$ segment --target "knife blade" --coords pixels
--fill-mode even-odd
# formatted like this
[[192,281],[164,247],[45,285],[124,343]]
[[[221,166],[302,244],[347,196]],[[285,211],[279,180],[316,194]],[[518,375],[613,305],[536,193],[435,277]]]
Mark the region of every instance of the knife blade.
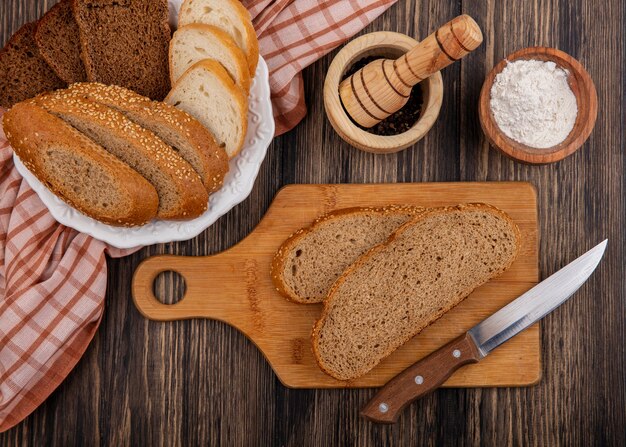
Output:
[[362,416],[374,422],[385,423],[394,423],[401,412],[408,404],[436,389],[458,369],[464,365],[478,362],[497,347],[541,319],[562,304],[578,290],[595,270],[602,258],[609,240],[605,240],[502,308],[451,342],[409,367],[385,385],[368,403],[361,411]]

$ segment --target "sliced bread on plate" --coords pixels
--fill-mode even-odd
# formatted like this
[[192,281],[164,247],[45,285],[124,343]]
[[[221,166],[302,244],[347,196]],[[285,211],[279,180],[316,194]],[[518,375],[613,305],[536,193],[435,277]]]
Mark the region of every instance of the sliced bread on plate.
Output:
[[119,112],[90,100],[78,97],[62,90],[35,98],[35,102],[43,108],[67,122],[144,176],[156,188],[159,198],[159,206],[157,217],[164,219],[189,219],[201,214],[207,209],[208,195],[198,175],[191,166],[170,147],[151,132],[134,123]]
[[190,67],[178,80],[164,101],[185,111],[194,117],[212,133],[220,145],[224,145],[227,154],[231,158],[238,154],[243,146],[247,128],[247,99],[242,89],[236,85],[222,65],[213,60],[202,60]]
[[123,114],[130,120],[152,132],[173,148],[186,161],[190,164],[199,175],[208,193],[211,193],[221,188],[225,176],[228,171],[228,157],[224,149],[217,144],[212,134],[194,118],[185,112],[168,104],[151,100],[134,92],[119,86],[108,86],[98,83],[76,83],[67,89],[67,93],[92,100],[98,103],[114,109]]
[[259,56],[258,40],[247,9],[237,0],[184,0],[179,13],[178,26],[182,27],[194,23],[199,23],[216,26],[226,32],[245,53],[248,64],[250,76],[254,77]]
[[364,375],[390,354],[459,303],[476,288],[509,268],[518,254],[521,245],[519,229],[509,216],[493,207],[481,203],[461,206],[427,210],[398,229],[386,242],[375,247],[352,264],[333,285],[325,301],[322,316],[315,325],[312,336],[314,354],[321,369],[339,380],[350,380]]
[[55,73],[41,56],[35,41],[34,35],[37,24],[33,22],[22,26],[10,39],[0,53],[0,106],[8,108],[19,102],[33,97],[40,93],[65,87],[65,83]]
[[204,59],[213,59],[219,62],[225,68],[236,84],[247,93],[250,88],[250,75],[245,55],[228,34],[215,26],[200,24],[191,24],[179,28],[174,34],[170,43],[169,54],[171,83],[174,84],[183,74],[186,70],[197,62]]
[[87,80],[85,69],[81,57],[81,50],[78,26],[74,18],[71,7],[71,0],[62,0],[51,8],[40,20],[35,31],[35,40],[42,57],[61,79],[68,84]]
[[144,224],[156,216],[158,205],[158,197],[155,188],[142,176],[68,124],[29,101],[17,104],[3,116],[3,122],[5,133],[15,152],[25,166],[55,194],[75,208],[94,219],[115,226],[132,226]]
[[161,100],[165,97],[170,87],[168,68],[168,49],[170,37],[168,6],[168,0],[72,0],[72,9],[79,28],[83,62],[85,66],[88,80],[126,87],[152,99]]
[[369,208],[363,207],[343,209],[326,214],[315,221],[310,227],[299,230],[283,243],[277,252],[272,264],[271,277],[278,291],[290,300],[301,303],[317,303],[323,301],[335,280],[355,261],[363,254],[376,245],[386,241],[392,232],[424,210],[423,208],[414,206],[390,206],[379,208]]

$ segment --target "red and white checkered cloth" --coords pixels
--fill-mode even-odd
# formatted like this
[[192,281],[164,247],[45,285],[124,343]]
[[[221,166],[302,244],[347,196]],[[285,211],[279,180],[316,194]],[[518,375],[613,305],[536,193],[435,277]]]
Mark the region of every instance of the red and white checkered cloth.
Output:
[[301,0],[243,0],[242,2],[250,11],[259,39],[260,52],[269,66],[271,92],[277,136],[291,129],[301,121],[306,114],[306,108],[301,70],[332,50],[364,28],[397,0],[327,0],[323,1]]
[[[60,225],[52,217],[34,192],[13,167],[11,148],[0,130],[0,432],[7,430],[22,420],[44,401],[64,379],[82,356],[100,323],[107,280],[105,253],[113,257],[125,256],[134,250],[117,250],[84,234]],[[294,127],[306,115],[301,70],[355,34],[393,4],[397,0],[329,0],[320,2],[309,0],[244,0],[243,4],[249,9],[259,37],[260,51],[268,64],[277,135]]]

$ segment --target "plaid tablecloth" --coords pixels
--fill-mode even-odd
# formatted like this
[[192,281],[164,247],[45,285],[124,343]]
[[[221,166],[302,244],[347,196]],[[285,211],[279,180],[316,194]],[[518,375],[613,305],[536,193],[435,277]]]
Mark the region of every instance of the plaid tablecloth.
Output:
[[[102,316],[107,277],[105,254],[115,257],[124,256],[134,250],[118,250],[57,223],[33,191],[17,172],[12,163],[12,149],[0,131],[0,432],[7,430],[22,420],[44,401],[63,380],[80,359],[98,327]],[[397,0],[332,0],[324,1],[300,0],[244,0],[259,36],[260,52],[268,64],[277,135],[290,130],[306,115],[306,109],[301,70],[356,34]]]

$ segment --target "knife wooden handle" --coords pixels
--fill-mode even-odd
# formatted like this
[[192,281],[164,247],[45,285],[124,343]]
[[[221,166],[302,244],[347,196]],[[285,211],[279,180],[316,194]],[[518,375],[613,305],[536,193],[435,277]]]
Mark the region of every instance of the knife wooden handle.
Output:
[[402,410],[413,401],[433,391],[450,377],[452,373],[464,365],[478,362],[481,357],[474,341],[468,333],[464,334],[412,365],[390,381],[375,395],[361,411],[362,416],[374,422],[391,424],[395,423]]

